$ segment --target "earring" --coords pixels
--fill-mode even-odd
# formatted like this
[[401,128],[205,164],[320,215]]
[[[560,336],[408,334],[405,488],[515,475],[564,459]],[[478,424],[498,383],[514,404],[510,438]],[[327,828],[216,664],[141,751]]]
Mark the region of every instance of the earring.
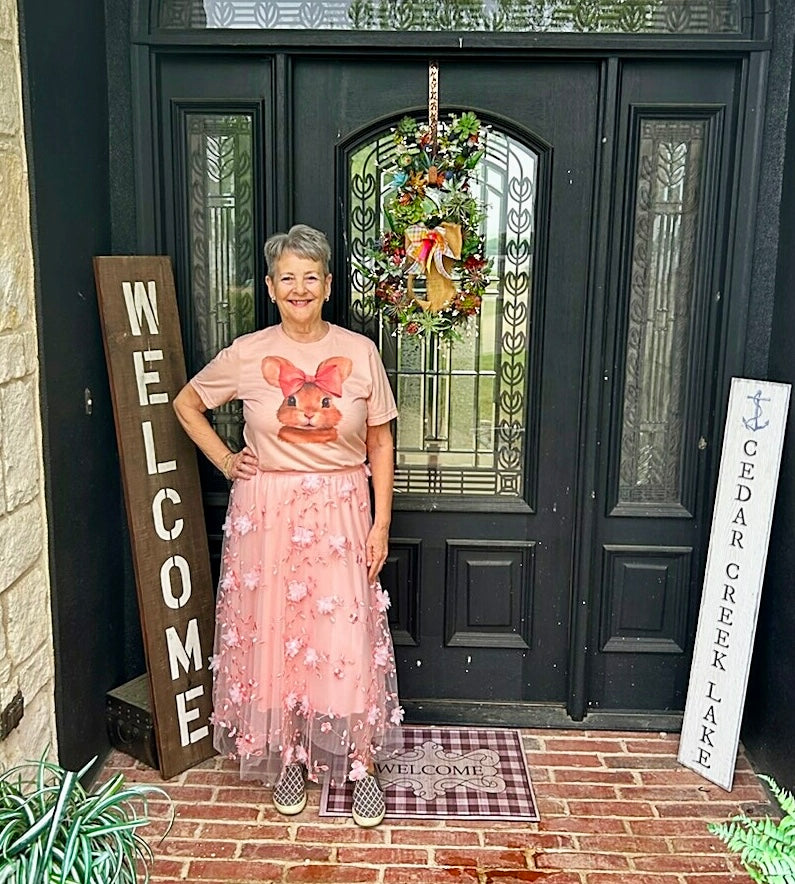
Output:
[[330,295],[329,295],[324,298],[325,302],[328,302],[330,299]]
[[276,299],[274,297],[270,297],[270,300],[272,304],[274,304],[276,303]]

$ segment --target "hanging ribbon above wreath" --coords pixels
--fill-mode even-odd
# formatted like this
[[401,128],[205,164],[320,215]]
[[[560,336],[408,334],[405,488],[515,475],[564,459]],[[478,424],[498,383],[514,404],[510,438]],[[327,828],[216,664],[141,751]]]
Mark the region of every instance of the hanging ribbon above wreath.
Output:
[[394,161],[385,171],[386,192],[383,208],[388,227],[366,251],[366,260],[357,267],[371,289],[364,299],[396,332],[414,336],[433,335],[442,340],[459,340],[461,332],[480,311],[483,296],[488,285],[491,262],[485,255],[485,240],[481,231],[486,206],[479,200],[476,171],[485,153],[485,129],[473,112],[450,116],[448,121],[438,121],[438,93],[434,99],[437,70],[432,63],[429,79],[429,123],[420,123],[406,116],[396,127]]

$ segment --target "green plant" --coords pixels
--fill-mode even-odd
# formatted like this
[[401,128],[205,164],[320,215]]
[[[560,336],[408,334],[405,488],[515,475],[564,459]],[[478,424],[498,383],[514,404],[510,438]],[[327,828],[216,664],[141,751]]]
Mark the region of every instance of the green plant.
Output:
[[143,881],[149,881],[149,865],[153,858],[152,850],[137,830],[149,822],[147,795],[154,792],[169,797],[161,788],[151,785],[127,784],[121,772],[89,792],[79,782],[94,764],[95,758],[78,772],[69,771],[43,759],[12,767],[0,775],[0,884],[136,884],[138,870],[143,866]]
[[709,824],[708,829],[725,843],[733,852],[737,853],[752,880],[761,884],[795,884],[795,798],[792,793],[782,788],[770,777],[761,776],[769,785],[784,814],[779,822],[767,817],[763,819],[752,819],[744,814],[737,815],[727,823]]

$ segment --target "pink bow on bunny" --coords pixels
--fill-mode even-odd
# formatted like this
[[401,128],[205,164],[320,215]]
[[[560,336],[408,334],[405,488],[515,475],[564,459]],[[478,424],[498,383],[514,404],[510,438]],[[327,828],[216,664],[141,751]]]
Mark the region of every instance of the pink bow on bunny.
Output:
[[293,395],[298,392],[304,384],[313,383],[324,392],[336,397],[340,397],[342,393],[343,378],[338,366],[334,364],[321,364],[316,375],[307,375],[301,370],[285,360],[279,367],[279,385],[285,397]]

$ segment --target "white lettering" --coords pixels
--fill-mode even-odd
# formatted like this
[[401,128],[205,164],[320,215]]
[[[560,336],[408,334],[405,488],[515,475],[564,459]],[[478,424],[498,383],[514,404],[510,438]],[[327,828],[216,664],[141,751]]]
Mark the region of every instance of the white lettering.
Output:
[[[160,572],[162,596],[165,603],[168,607],[175,610],[184,606],[190,599],[192,590],[189,564],[183,556],[177,555],[168,558],[163,564]],[[181,579],[182,593],[178,596],[174,596],[170,573],[174,569],[178,570]]]
[[133,359],[139,399],[139,404],[143,406],[167,403],[169,399],[167,392],[161,392],[149,394],[146,388],[151,384],[160,383],[160,375],[158,371],[145,371],[144,362],[161,361],[163,357],[162,350],[155,350],[137,351],[133,352]]
[[204,692],[204,685],[200,685],[176,695],[177,712],[181,745],[184,747],[203,739],[209,735],[209,729],[206,725],[189,732],[188,724],[198,718],[200,714],[198,708],[187,709],[187,702],[202,696]]
[[190,671],[192,657],[194,670],[198,671],[202,669],[202,654],[197,619],[193,618],[189,621],[186,632],[186,641],[182,642],[175,627],[171,626],[166,629],[166,635],[170,668],[172,680],[176,680],[180,676],[179,668],[180,664],[186,673]]
[[145,450],[147,469],[148,474],[151,475],[173,471],[177,469],[177,465],[176,460],[158,462],[156,456],[152,424],[149,420],[142,422],[142,431],[144,439]]
[[181,499],[178,493],[173,489],[169,488],[158,490],[152,502],[152,508],[153,520],[157,536],[162,540],[167,541],[177,539],[182,532],[184,525],[184,520],[180,518],[175,519],[171,528],[166,528],[163,518],[163,504],[166,499],[175,504],[181,503]]
[[122,282],[122,288],[130,326],[133,335],[141,336],[141,319],[145,318],[151,335],[155,335],[159,333],[158,325],[156,284],[154,280],[148,282],[146,286],[140,280],[134,282],[134,290],[130,282]]

